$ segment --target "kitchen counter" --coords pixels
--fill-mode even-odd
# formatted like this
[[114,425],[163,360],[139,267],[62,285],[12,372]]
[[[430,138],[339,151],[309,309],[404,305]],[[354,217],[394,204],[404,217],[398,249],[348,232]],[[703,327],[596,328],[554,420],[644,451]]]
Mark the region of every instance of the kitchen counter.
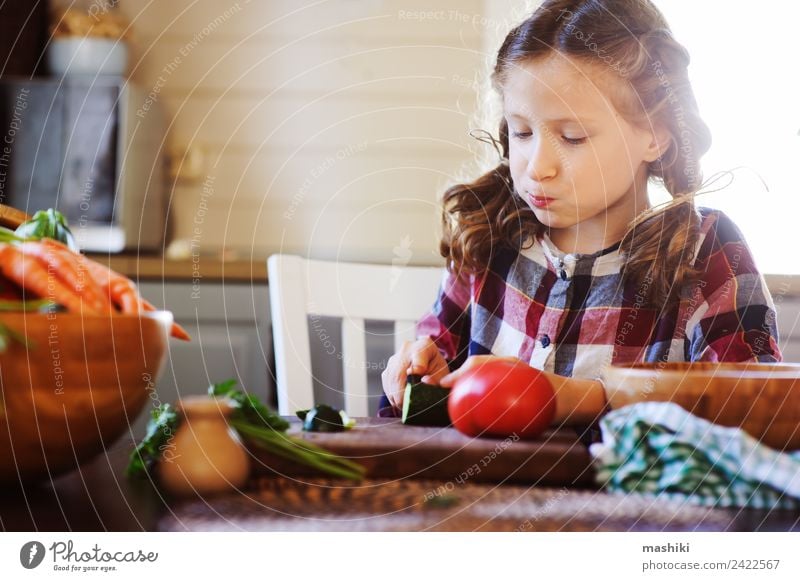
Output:
[[[164,280],[197,282],[197,280],[266,283],[268,278],[266,256],[224,259],[218,254],[211,254],[183,259],[168,259],[157,253],[140,254],[134,253],[109,254],[104,253],[87,253],[91,258],[109,266],[116,271],[134,280]],[[782,300],[800,297],[800,275],[781,275],[765,274],[767,285],[777,302]]]
[[197,257],[177,260],[168,259],[159,254],[140,254],[132,253],[112,254],[86,253],[89,257],[136,281],[152,280],[186,281],[195,283],[199,281],[218,281],[249,283],[267,283],[266,257],[262,259],[258,257],[252,260],[240,258],[223,260],[219,255],[201,255]]

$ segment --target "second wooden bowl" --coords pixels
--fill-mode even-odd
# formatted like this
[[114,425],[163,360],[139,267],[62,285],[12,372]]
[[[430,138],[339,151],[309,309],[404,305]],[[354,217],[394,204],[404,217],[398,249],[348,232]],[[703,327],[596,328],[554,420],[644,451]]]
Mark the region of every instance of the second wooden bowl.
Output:
[[672,401],[695,415],[717,424],[730,427],[740,427],[746,432],[771,447],[780,450],[800,450],[800,364],[716,363],[675,363],[639,364],[628,366],[609,366],[604,374],[609,404],[613,410],[634,403],[649,401]]

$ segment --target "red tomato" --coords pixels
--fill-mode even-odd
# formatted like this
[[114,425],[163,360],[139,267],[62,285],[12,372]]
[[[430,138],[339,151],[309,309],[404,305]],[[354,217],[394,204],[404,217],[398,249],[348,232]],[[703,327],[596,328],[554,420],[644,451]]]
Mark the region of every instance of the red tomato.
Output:
[[470,436],[488,435],[505,437],[515,434],[522,438],[535,438],[547,428],[555,417],[556,407],[555,392],[545,375],[521,361],[511,361],[498,359],[479,364],[462,375],[454,384],[448,401],[448,411],[454,426],[461,432]]

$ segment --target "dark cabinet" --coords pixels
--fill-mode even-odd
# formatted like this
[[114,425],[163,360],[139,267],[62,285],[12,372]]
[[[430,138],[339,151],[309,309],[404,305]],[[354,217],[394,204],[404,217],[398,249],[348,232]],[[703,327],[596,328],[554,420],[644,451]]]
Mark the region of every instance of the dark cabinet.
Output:
[[29,77],[44,72],[46,65],[42,57],[48,37],[48,2],[44,0],[7,0],[0,3],[0,76],[16,75]]

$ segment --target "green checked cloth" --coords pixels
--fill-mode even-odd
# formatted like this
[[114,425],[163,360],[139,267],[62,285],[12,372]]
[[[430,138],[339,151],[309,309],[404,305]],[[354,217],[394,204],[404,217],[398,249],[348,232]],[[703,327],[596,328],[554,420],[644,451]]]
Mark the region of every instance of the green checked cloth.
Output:
[[646,402],[627,406],[611,412],[601,419],[602,442],[591,444],[590,450],[598,470],[597,481],[611,492],[636,493],[716,507],[800,508],[800,452],[782,453],[767,447],[738,428],[723,427],[694,416],[674,403]]

